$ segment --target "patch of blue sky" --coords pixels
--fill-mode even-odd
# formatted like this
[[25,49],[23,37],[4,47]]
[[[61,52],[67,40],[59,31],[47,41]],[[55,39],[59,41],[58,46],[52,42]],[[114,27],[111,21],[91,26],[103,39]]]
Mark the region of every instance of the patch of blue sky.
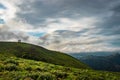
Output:
[[0,19],[0,24],[5,24],[5,23],[4,19]]
[[6,9],[6,7],[0,3],[0,9]]
[[114,41],[111,42],[112,46],[116,47],[120,47],[120,41],[118,40]]
[[36,37],[41,37],[45,35],[45,32],[28,32],[29,35]]

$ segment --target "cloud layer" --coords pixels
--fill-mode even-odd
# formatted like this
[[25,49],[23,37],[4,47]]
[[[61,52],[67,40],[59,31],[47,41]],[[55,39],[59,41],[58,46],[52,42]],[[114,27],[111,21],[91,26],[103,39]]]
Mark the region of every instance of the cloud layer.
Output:
[[15,41],[19,39],[23,40],[21,41],[32,43],[43,46],[49,49],[56,50],[64,52],[77,52],[104,51],[119,51],[120,49],[120,21],[120,1],[118,0],[66,0],[50,0],[52,1],[46,0],[11,0],[11,2],[8,0],[1,0],[0,3],[0,17],[5,20],[5,24],[0,24],[0,40]]

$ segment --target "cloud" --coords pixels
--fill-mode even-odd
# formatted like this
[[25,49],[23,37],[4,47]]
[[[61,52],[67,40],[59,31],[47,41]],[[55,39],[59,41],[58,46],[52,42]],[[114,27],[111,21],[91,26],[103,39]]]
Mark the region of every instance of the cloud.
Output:
[[17,2],[16,1],[20,2],[18,0],[14,1],[16,0],[11,0],[12,1],[8,2],[9,0],[1,0],[0,3],[7,9],[5,9],[2,11],[1,18],[5,20],[7,23],[7,21],[16,17],[16,14],[18,10],[18,7],[16,6],[17,4],[16,5]]
[[111,51],[120,50],[120,37],[119,39],[120,33],[120,22],[119,24],[120,18],[120,14],[119,16],[120,10],[120,1],[118,0],[66,0],[50,0],[52,1],[46,0],[10,0],[12,1],[6,0],[0,0],[0,5],[1,5],[5,7],[4,9],[0,9],[0,17],[5,20],[5,24],[0,25],[0,40],[17,41],[18,39],[22,39],[25,42],[33,43],[39,45],[41,45],[49,49],[57,50],[59,51],[70,52],[99,51]]
[[[47,47],[49,49],[61,51],[70,53],[71,52],[89,52],[93,51],[91,52],[98,51],[112,51],[119,50],[119,49],[117,46],[116,48],[111,46],[111,41],[115,42],[113,41],[117,39],[115,38],[118,36],[105,37],[107,36],[99,35],[95,35],[92,33],[87,33],[89,32],[88,29],[86,29],[82,31],[74,31],[58,30],[50,34],[48,34],[40,38],[41,42],[40,44],[42,44],[42,45]],[[93,31],[95,30],[90,30]]]
[[4,9],[0,9],[0,16],[1,20],[4,20],[4,23],[0,24],[0,41],[18,41],[16,40],[20,39],[24,42],[31,42],[36,43],[34,42],[35,40],[36,39],[31,39],[34,37],[30,37],[26,32],[28,32],[28,29],[33,29],[31,28],[33,27],[28,24],[23,20],[17,16],[17,14],[20,10],[21,9],[17,6],[20,5],[22,1],[20,0],[10,0],[12,1],[6,0],[1,0],[0,3],[1,5],[5,7]]
[[[16,33],[9,31],[8,27],[2,26],[4,27],[0,27],[0,40],[4,40],[7,41],[11,40],[15,40],[18,41],[16,40],[21,39],[25,41],[28,40],[29,37],[26,35],[22,33]],[[19,35],[20,34],[22,35]]]

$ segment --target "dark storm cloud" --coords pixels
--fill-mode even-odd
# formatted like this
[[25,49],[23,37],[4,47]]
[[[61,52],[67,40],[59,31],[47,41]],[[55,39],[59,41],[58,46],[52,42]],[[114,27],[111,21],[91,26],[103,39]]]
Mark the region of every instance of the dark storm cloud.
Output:
[[22,8],[21,9],[23,12],[18,13],[19,17],[23,17],[24,18],[31,24],[37,24],[41,22],[42,23],[44,22],[46,18],[51,18],[62,17],[77,18],[78,16],[75,15],[79,15],[79,18],[81,17],[88,16],[95,16],[99,14],[104,13],[109,10],[109,6],[114,5],[113,3],[117,2],[118,1],[110,0],[59,0],[61,1],[57,0],[52,0],[52,2],[48,0],[37,0],[32,2],[29,1],[25,2],[21,5],[18,5]]
[[112,8],[111,9],[112,13],[113,11],[112,15],[107,18],[105,16],[106,19],[103,20],[102,24],[100,24],[100,27],[103,27],[102,31],[103,29],[103,33],[104,32],[108,35],[116,34],[120,34],[120,30],[119,32],[120,28],[120,4],[116,6],[115,6]]

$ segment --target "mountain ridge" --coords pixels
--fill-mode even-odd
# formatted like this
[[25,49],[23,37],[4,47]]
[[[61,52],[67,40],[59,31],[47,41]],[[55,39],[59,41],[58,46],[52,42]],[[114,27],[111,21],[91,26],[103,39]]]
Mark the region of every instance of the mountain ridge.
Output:
[[53,51],[43,48],[43,47],[31,44],[18,42],[0,42],[0,53],[14,56],[21,58],[29,59],[39,61],[41,61],[54,64],[59,65],[70,67],[81,68],[89,68],[89,67],[75,58],[61,52]]
[[78,59],[83,62],[87,64],[91,67],[96,70],[100,70],[109,71],[120,72],[120,53],[116,53],[106,56],[100,56],[90,55],[82,57],[79,57]]

